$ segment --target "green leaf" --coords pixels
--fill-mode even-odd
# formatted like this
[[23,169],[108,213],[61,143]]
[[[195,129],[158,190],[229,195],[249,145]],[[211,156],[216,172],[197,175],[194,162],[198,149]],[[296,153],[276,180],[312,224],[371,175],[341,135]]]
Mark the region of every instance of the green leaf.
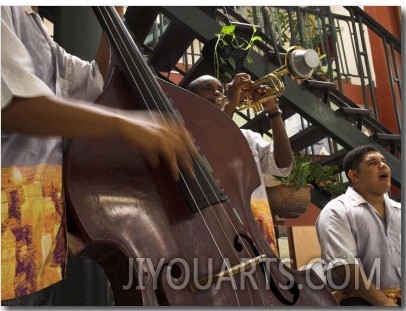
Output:
[[222,75],[228,79],[232,79],[234,77],[228,72],[226,72]]
[[236,25],[224,25],[223,27],[222,25],[221,32],[222,34],[231,35],[233,35],[235,30]]
[[233,57],[229,57],[228,59],[227,57],[227,61],[231,68],[232,67],[234,70],[236,67],[236,63],[234,58]]
[[256,41],[262,41],[262,38],[259,36],[254,36],[251,38],[251,42],[254,43]]

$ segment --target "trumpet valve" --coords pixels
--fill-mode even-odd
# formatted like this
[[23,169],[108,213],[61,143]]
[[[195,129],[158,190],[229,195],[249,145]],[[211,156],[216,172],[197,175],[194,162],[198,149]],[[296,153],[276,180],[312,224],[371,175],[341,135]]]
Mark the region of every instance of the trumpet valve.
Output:
[[263,103],[258,102],[256,103],[251,106],[254,112],[256,113],[260,112],[264,110],[264,108],[262,104]]

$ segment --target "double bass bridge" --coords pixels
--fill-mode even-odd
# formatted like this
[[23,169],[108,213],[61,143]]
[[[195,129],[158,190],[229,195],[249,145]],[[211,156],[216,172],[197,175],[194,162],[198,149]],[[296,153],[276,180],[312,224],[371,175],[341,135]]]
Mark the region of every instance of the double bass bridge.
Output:
[[[210,282],[211,286],[226,279],[235,276],[235,275],[243,273],[249,269],[262,263],[266,257],[264,254],[240,263],[239,264],[224,270],[223,270],[218,273],[205,278],[198,279],[198,284],[207,284]],[[199,290],[195,282],[191,282],[188,286],[191,292],[195,292]]]

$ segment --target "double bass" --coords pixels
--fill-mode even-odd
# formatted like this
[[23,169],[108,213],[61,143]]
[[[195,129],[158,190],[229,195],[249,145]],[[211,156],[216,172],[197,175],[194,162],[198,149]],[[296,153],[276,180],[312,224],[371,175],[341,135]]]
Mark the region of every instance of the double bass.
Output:
[[113,7],[95,7],[94,12],[108,37],[110,48],[109,74],[103,92],[98,99],[98,103],[130,111],[135,110],[153,111],[167,115],[184,124],[191,133],[200,152],[193,160],[197,178],[192,178],[180,170],[180,182],[174,182],[164,167],[152,169],[142,157],[130,152],[116,140],[76,138],[70,142],[65,159],[64,183],[68,210],[68,230],[73,242],[72,247],[76,255],[93,258],[102,266],[110,282],[116,305],[170,306],[257,306],[268,305],[307,306],[329,306],[338,304],[315,273],[310,271],[296,271],[285,266],[272,252],[258,228],[249,208],[251,192],[259,185],[259,175],[250,149],[239,128],[220,110],[194,94],[156,77],[151,70]]

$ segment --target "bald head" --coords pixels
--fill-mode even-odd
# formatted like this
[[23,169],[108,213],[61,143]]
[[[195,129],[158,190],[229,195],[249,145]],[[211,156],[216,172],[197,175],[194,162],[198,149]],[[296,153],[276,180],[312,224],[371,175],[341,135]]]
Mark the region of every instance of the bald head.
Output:
[[187,87],[188,90],[194,93],[196,93],[197,89],[206,83],[208,82],[212,83],[211,82],[220,84],[220,82],[214,77],[210,75],[204,75],[197,78],[191,82],[189,84]]
[[224,92],[223,87],[219,80],[214,77],[210,75],[202,75],[188,84],[187,88],[188,90],[213,103],[216,103],[216,99],[219,98],[224,97]]

